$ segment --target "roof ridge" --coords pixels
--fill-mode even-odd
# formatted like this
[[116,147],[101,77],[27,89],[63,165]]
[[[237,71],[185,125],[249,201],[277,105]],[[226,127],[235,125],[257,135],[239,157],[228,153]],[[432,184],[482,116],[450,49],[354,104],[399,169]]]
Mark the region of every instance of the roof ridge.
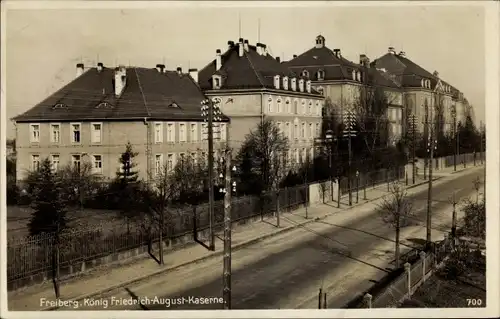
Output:
[[252,69],[255,73],[258,80],[262,87],[265,87],[263,80],[261,78],[260,74],[255,68],[249,56],[246,51],[244,51],[244,55],[248,61]]

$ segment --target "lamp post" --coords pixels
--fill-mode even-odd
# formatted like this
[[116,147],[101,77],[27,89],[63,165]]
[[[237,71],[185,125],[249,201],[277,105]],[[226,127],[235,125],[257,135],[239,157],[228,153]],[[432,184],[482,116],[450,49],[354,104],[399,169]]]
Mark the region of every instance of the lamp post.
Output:
[[213,142],[214,138],[213,129],[213,123],[216,122],[221,121],[221,117],[220,102],[221,102],[220,98],[215,98],[211,99],[206,99],[201,102],[201,114],[204,120],[207,124],[207,128],[208,152],[208,168],[209,190],[209,232],[210,236],[209,243],[209,249],[213,251],[215,250],[215,235],[213,229],[214,204],[213,181],[214,160],[213,155]]

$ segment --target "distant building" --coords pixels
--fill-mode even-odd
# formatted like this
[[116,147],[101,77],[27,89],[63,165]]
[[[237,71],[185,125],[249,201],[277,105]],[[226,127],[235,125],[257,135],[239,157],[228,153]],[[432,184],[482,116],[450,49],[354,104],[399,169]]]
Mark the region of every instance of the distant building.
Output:
[[312,85],[315,89],[323,94],[326,98],[330,98],[335,107],[335,112],[338,118],[343,114],[356,103],[359,103],[359,95],[363,87],[376,87],[383,88],[389,102],[388,113],[387,115],[390,122],[389,131],[394,140],[399,138],[402,134],[403,110],[403,103],[401,86],[391,77],[371,67],[369,59],[366,55],[360,55],[360,63],[358,64],[350,61],[343,57],[340,49],[331,49],[326,46],[325,39],[322,35],[316,37],[315,46],[300,55],[294,55],[292,60],[283,63],[289,70],[306,78],[311,80]]
[[314,138],[319,136],[321,125],[324,96],[313,88],[310,79],[292,72],[280,62],[278,57],[274,58],[269,54],[265,44],[250,45],[247,40],[240,38],[237,44],[230,40],[224,53],[217,49],[215,59],[202,69],[199,74],[199,84],[207,96],[220,98],[222,112],[231,118],[230,140],[234,147],[238,148],[245,139],[246,135],[252,130],[266,117],[275,121],[280,129],[290,141],[289,163],[302,163],[307,156],[314,155]]
[[[12,119],[16,122],[17,161],[17,180],[23,179],[28,171],[38,168],[42,159],[48,157],[55,169],[67,163],[78,166],[84,161],[91,161],[95,173],[107,178],[114,178],[120,167],[118,160],[126,145],[129,141],[138,155],[136,159],[140,177],[146,179],[153,178],[165,163],[172,168],[184,153],[195,157],[206,156],[207,142],[202,139],[203,120],[200,109],[201,103],[206,97],[190,74],[183,73],[181,67],[174,71],[166,71],[164,65],[159,64],[154,68],[130,67],[107,68],[101,63],[84,71],[84,64],[77,64],[77,78],[26,112]],[[221,140],[217,141],[214,146],[218,148],[225,144],[224,139],[226,135],[228,118],[223,116]],[[196,70],[191,70],[191,75],[196,76]]]
[[[395,47],[389,47],[388,52],[381,57],[373,61],[372,65],[378,69],[393,74],[404,90],[404,97],[406,105],[417,118],[417,127],[422,131],[425,121],[425,105],[429,106],[429,110],[434,109],[434,106],[438,105],[437,101],[442,100],[443,111],[443,116],[442,120],[445,132],[452,129],[453,122],[451,114],[453,108],[456,108],[457,116],[457,122],[464,121],[469,111],[470,107],[462,92],[440,78],[437,71],[431,73],[420,66],[408,58],[404,52],[396,53]],[[432,111],[432,116],[436,116],[436,112]]]

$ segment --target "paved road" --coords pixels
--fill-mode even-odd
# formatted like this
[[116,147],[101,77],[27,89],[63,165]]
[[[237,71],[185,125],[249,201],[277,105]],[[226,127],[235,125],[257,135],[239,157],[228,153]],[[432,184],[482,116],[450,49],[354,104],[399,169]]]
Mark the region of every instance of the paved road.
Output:
[[[359,293],[367,289],[386,274],[392,266],[394,230],[385,225],[373,212],[376,204],[368,203],[355,210],[338,213],[324,220],[269,239],[233,253],[232,292],[232,309],[317,308],[317,295],[320,285],[328,292],[328,308],[340,308]],[[96,301],[108,301],[107,307],[81,303],[79,308],[87,310],[110,309],[114,310],[137,309],[151,310],[182,309],[222,309],[223,305],[217,302],[222,295],[222,259],[215,259],[186,267],[97,297]],[[472,182],[477,176],[483,177],[483,169],[474,169],[460,174],[448,176],[435,183],[433,211],[435,216],[433,239],[443,238],[439,226],[448,225],[451,214],[448,199],[455,190],[457,198],[472,196],[474,192]],[[424,185],[408,192],[414,200],[417,211],[415,218],[416,224],[402,230],[402,239],[425,238],[425,222],[427,189]],[[131,303],[133,299],[147,297],[151,301],[141,305],[124,305],[125,301]],[[197,304],[197,297],[206,298],[211,304]],[[411,249],[412,241],[406,240],[407,249]],[[353,212],[359,217],[353,219]]]

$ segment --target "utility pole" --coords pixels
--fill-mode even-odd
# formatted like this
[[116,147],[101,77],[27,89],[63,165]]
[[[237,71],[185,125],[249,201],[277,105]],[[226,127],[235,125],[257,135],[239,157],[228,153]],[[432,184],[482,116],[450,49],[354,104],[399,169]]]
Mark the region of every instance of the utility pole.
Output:
[[224,156],[221,160],[220,187],[219,192],[224,194],[224,244],[223,248],[224,252],[223,259],[223,293],[224,309],[231,309],[231,239],[232,217],[231,201],[232,193],[236,193],[236,181],[232,181],[232,173],[236,172],[236,167],[232,165],[232,155],[228,145],[227,145]]
[[215,236],[213,228],[214,208],[214,192],[213,194],[214,182],[213,174],[214,168],[213,145],[214,136],[213,127],[214,122],[221,121],[220,99],[216,98],[214,99],[206,99],[201,102],[202,106],[201,108],[202,112],[202,116],[207,124],[208,142],[208,168],[209,190],[209,231],[210,235],[209,242],[209,250],[214,251],[215,249]]
[[355,119],[354,118],[354,113],[350,110],[348,110],[344,118],[344,121],[346,125],[346,129],[344,131],[344,137],[348,137],[348,184],[349,202],[349,206],[352,206],[352,198],[351,175],[352,153],[352,137],[356,135],[353,128]]
[[453,207],[452,216],[452,226],[451,233],[453,240],[453,247],[455,247],[456,239],[456,226],[457,222],[456,207],[457,202],[456,197],[456,193],[454,190],[453,194],[449,200]]
[[411,122],[412,142],[412,184],[415,184],[416,166],[416,162],[415,164],[416,158],[416,119],[415,115],[411,115]]
[[435,142],[433,139],[434,127],[433,129],[434,121],[430,124],[427,120],[429,139],[428,137],[427,149],[429,156],[429,175],[428,190],[427,213],[427,231],[426,238],[428,246],[431,242],[432,212],[432,182],[433,164],[433,160],[434,150],[437,149],[437,139]]
[[[456,106],[455,104],[452,108],[451,113],[452,111],[453,125],[453,134],[456,141],[458,141],[457,136],[458,136],[457,132],[457,128],[456,117],[457,116],[456,111]],[[454,170],[455,172],[457,169],[457,157],[458,147],[458,143],[459,142],[455,143],[453,160]]]
[[483,147],[483,124],[481,120],[480,125],[480,160],[481,166],[483,163],[483,152],[484,154]]

